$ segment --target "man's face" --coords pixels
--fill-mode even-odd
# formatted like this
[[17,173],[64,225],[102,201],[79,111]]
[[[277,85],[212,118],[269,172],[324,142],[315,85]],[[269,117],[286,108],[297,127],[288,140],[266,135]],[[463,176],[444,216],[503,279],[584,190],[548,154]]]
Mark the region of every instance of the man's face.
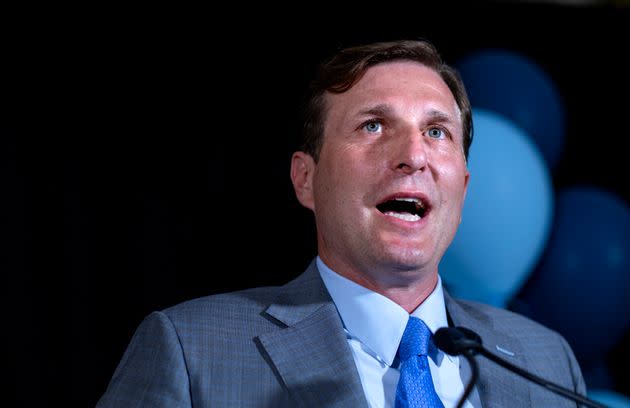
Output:
[[317,164],[308,155],[294,156],[292,174],[298,197],[302,204],[314,211],[317,227],[319,256],[333,269],[346,276],[360,276],[390,285],[404,284],[418,275],[435,272],[441,257],[452,240],[459,224],[469,176],[463,151],[463,139],[460,113],[451,91],[436,72],[416,62],[397,61],[375,65],[345,94],[326,94],[327,112],[325,119],[323,146]]

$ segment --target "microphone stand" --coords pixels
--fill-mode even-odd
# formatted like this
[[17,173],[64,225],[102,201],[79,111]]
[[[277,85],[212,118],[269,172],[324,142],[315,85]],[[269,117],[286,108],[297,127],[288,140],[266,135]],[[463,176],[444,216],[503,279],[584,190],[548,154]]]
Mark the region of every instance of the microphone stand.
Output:
[[479,375],[478,365],[474,357],[474,354],[468,349],[463,350],[461,354],[467,359],[471,368],[471,378],[468,383],[456,407],[457,408],[462,408],[466,400],[469,396],[472,391],[477,380]]

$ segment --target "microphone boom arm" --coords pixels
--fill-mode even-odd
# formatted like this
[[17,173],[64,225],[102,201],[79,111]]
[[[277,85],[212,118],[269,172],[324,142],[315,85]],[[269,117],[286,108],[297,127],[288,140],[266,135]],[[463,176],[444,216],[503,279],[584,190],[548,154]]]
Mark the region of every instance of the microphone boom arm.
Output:
[[477,347],[475,351],[499,365],[511,371],[544,387],[551,391],[577,401],[582,404],[596,408],[607,408],[607,407],[560,386],[552,383],[544,379],[526,371],[517,366],[514,365],[490,352],[483,347]]
[[577,393],[550,382],[504,360],[483,347],[481,337],[473,331],[464,327],[445,327],[436,331],[433,337],[434,344],[440,349],[446,353],[454,356],[461,354],[468,360],[472,371],[472,375],[456,408],[461,408],[477,380],[478,376],[478,367],[474,357],[477,352],[502,367],[555,393],[587,406],[597,408],[607,408],[607,407]]

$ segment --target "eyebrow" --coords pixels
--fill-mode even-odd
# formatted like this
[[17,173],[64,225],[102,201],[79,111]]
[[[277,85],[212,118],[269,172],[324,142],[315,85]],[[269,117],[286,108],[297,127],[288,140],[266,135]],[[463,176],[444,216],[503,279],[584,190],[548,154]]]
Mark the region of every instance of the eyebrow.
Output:
[[383,104],[378,105],[361,110],[356,114],[359,116],[387,116],[393,113],[393,109],[389,105]]
[[[375,106],[360,110],[357,114],[357,116],[388,116],[393,114],[394,110],[392,107],[386,104],[380,104]],[[457,124],[457,118],[455,118],[451,115],[440,110],[432,109],[427,112],[428,119],[427,117],[427,122],[448,123]]]
[[433,122],[444,123],[450,123],[457,124],[457,119],[450,115],[442,111],[434,109],[433,109],[428,112],[429,120]]

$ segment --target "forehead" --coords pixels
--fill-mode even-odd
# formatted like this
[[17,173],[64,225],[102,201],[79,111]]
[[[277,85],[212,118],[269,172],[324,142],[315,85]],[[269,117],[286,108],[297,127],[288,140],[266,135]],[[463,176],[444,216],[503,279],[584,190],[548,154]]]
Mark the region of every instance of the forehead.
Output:
[[327,97],[330,109],[343,115],[350,114],[356,109],[361,109],[367,104],[379,103],[392,104],[392,107],[430,109],[439,110],[458,118],[460,112],[454,97],[451,91],[442,78],[436,71],[418,62],[405,60],[382,63],[375,65],[367,69],[363,76],[347,91],[341,94],[328,94]]
[[440,112],[445,118],[449,118],[456,127],[461,127],[461,113],[453,94],[440,75],[434,70],[418,62],[405,60],[381,63],[368,68],[363,76],[346,92],[339,94],[327,93],[327,124],[332,126],[339,125],[358,116],[376,106],[384,106],[389,111],[418,119],[425,117],[427,112]]
[[399,81],[407,82],[414,79],[424,82],[436,82],[446,86],[441,77],[434,69],[417,61],[405,60],[396,60],[376,64],[371,66],[365,70],[364,74],[361,78],[355,85],[355,87],[377,80],[384,81],[388,79],[396,79]]

